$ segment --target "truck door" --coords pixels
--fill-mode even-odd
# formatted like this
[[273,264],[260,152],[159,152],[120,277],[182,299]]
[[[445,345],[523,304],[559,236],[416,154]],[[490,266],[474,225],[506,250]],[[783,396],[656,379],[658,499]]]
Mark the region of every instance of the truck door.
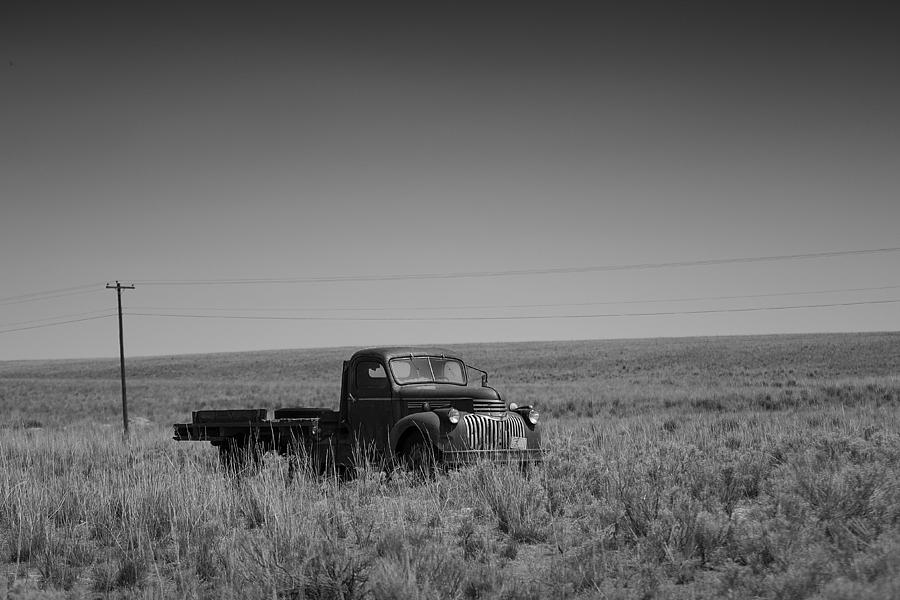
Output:
[[384,366],[378,359],[361,357],[351,367],[348,401],[348,413],[351,429],[359,442],[368,450],[374,450],[378,453],[382,452],[388,447],[388,433],[394,422],[394,412],[391,397],[391,386]]

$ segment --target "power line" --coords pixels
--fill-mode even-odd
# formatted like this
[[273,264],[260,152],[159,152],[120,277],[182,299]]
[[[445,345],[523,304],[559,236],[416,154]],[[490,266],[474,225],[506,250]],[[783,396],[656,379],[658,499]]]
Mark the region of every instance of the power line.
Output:
[[404,316],[400,317],[340,317],[318,316],[228,315],[155,313],[125,313],[131,316],[182,318],[262,320],[325,321],[386,321],[391,322],[414,321],[464,321],[519,320],[578,319],[592,318],[691,315],[707,314],[826,308],[900,303],[900,299],[889,299],[885,300],[874,300],[816,304],[777,306],[709,309],[682,311],[667,311],[624,313],[606,313],[547,315],[493,316],[443,316],[421,317]]
[[272,278],[247,278],[171,280],[135,280],[136,284],[155,286],[242,285],[322,283],[442,279],[479,278],[551,274],[568,274],[687,267],[721,265],[727,264],[769,262],[892,253],[900,251],[900,246],[880,248],[793,254],[662,262],[572,267],[541,268],[514,270],[472,271],[444,273],[423,273],[380,275],[362,275]]
[[394,311],[426,311],[449,310],[493,309],[544,308],[611,305],[649,304],[675,302],[686,302],[794,296],[900,289],[900,285],[847,288],[837,288],[818,290],[735,295],[705,296],[653,299],[637,299],[555,303],[461,305],[398,306],[386,307],[350,307],[346,306],[336,307],[320,306],[298,307],[203,307],[135,306],[127,307],[134,310],[171,311],[194,311],[285,312],[319,311],[334,312],[357,311],[373,312]]
[[36,300],[40,300],[52,297],[57,297],[92,291],[102,285],[102,283],[92,283],[83,285],[33,292],[0,298],[0,304],[12,304]]
[[[877,300],[799,305],[693,310],[685,311],[664,311],[621,313],[602,313],[555,315],[489,316],[443,317],[300,317],[261,315],[257,316],[237,315],[183,314],[155,313],[124,313],[132,316],[176,318],[229,319],[254,320],[334,321],[469,321],[506,320],[538,320],[631,317],[668,316],[791,310],[891,304],[900,303],[900,299]],[[50,327],[114,317],[115,313],[67,320],[63,321],[8,329],[0,329],[0,334]]]
[[4,306],[32,302],[41,301],[64,297],[94,293],[95,293],[101,290],[90,289],[89,290],[71,291],[71,292],[35,297],[21,299],[2,302],[0,302],[0,305]]
[[73,323],[107,318],[115,316],[115,314],[105,314],[107,315],[102,315],[69,320],[65,321],[40,325],[35,325],[11,329],[0,330],[0,334],[10,333],[12,332],[51,327]]
[[102,310],[97,310],[66,314],[29,320],[26,321],[12,322],[0,324],[0,329],[35,323],[39,323],[49,321],[55,321],[59,319],[65,319],[74,317],[78,317],[90,315],[94,315],[107,312],[107,309],[100,309]]

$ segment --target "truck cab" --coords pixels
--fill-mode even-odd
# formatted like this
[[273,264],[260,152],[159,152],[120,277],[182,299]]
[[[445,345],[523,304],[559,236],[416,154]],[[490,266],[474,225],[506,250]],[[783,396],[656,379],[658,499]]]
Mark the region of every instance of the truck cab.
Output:
[[341,404],[342,420],[349,424],[352,433],[375,456],[393,455],[398,456],[411,452],[415,444],[423,444],[445,463],[467,462],[485,453],[502,454],[512,452],[511,457],[536,459],[540,443],[540,433],[537,425],[539,416],[530,406],[507,405],[495,389],[487,385],[487,373],[470,366],[450,352],[439,348],[369,348],[358,351],[344,365]]

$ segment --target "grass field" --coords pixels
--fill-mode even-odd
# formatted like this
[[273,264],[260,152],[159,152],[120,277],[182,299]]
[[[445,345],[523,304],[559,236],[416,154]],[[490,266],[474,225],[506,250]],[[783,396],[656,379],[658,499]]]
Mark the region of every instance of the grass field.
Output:
[[129,444],[122,444],[117,360],[0,362],[0,591],[13,597],[452,598],[900,598],[900,333],[887,333],[453,346],[473,365],[486,369],[506,400],[535,403],[544,415],[546,461],[530,478],[487,464],[439,475],[434,481],[385,480],[377,468],[364,469],[349,484],[300,476],[289,481],[285,461],[267,460],[256,477],[237,479],[222,476],[211,446],[171,442],[171,423],[189,419],[191,410],[220,407],[337,406],[341,362],[351,349],[307,350],[129,359],[129,409],[134,420]]

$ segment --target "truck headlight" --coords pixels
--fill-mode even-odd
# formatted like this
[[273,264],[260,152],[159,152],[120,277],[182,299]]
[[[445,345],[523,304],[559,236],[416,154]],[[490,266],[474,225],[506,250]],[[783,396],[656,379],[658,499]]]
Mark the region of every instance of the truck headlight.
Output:
[[450,408],[447,414],[448,421],[452,424],[458,424],[460,418],[460,414],[458,410],[454,408]]
[[533,425],[537,424],[539,420],[540,414],[538,411],[532,409],[527,412],[526,417],[529,422]]

